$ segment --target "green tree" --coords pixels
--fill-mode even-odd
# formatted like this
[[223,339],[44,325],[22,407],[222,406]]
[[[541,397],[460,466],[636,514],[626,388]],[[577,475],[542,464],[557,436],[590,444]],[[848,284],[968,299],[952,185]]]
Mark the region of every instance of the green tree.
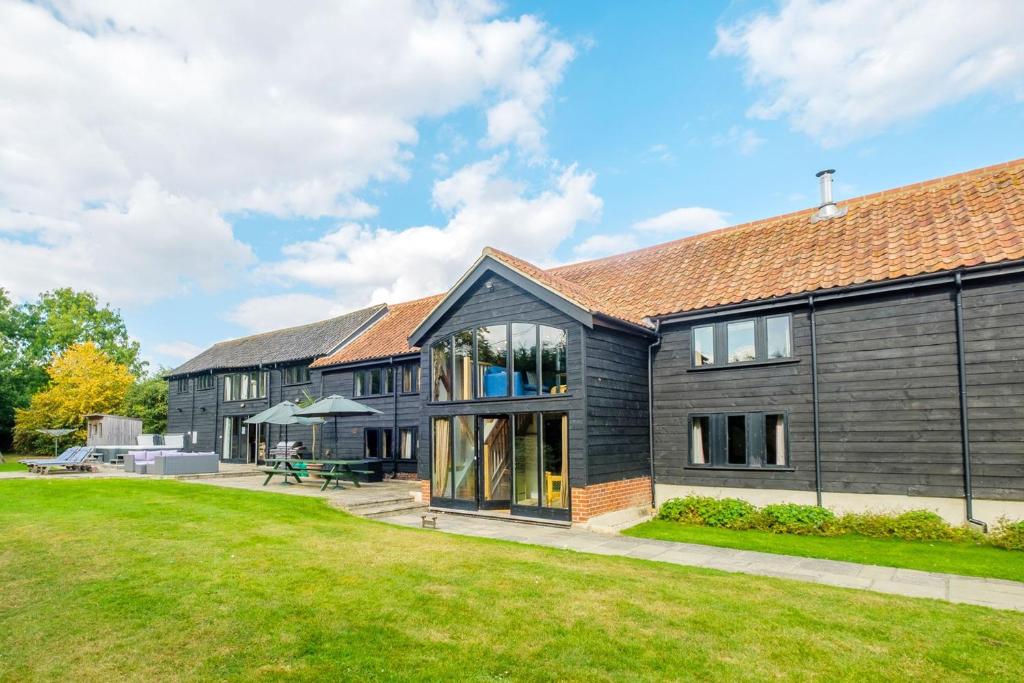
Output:
[[77,430],[67,441],[82,444],[86,437],[84,416],[96,413],[118,413],[123,409],[126,397],[135,380],[128,367],[111,359],[95,343],[87,342],[70,346],[64,353],[56,357],[46,369],[49,380],[48,387],[32,396],[29,406],[15,410],[14,446],[22,452],[45,452],[49,437],[38,433],[37,429],[52,428],[73,428]]
[[106,305],[101,306],[94,294],[63,288],[44,293],[34,302],[14,306],[6,291],[0,289],[0,450],[10,443],[16,409],[28,406],[32,396],[45,387],[49,380],[45,369],[51,361],[73,345],[90,341],[116,362],[126,366],[136,375],[144,373],[145,364],[140,357],[139,344],[130,338],[120,313]]
[[143,419],[143,432],[160,434],[166,431],[168,412],[167,404],[168,392],[167,382],[159,372],[156,376],[141,378],[129,389],[125,400],[124,415],[132,417],[137,417]]

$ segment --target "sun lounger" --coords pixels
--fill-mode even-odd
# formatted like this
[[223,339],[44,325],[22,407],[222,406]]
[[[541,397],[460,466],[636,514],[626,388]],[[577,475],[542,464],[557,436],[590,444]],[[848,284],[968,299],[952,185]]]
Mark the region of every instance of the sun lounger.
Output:
[[87,447],[82,447],[73,455],[64,461],[59,463],[55,462],[45,463],[34,465],[34,470],[42,474],[49,474],[56,468],[62,468],[66,471],[91,471],[91,465],[86,464],[86,460],[92,455],[94,449]]
[[19,461],[20,463],[31,466],[37,464],[58,464],[63,462],[74,455],[74,454],[83,447],[70,447],[55,458],[33,458],[23,459]]

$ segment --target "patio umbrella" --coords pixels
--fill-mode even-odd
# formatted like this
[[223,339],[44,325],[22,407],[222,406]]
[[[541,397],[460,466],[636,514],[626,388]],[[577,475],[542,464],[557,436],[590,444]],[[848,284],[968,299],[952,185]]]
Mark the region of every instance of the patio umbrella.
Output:
[[300,417],[295,414],[299,408],[296,404],[290,401],[283,401],[247,419],[245,423],[258,425],[267,424],[281,425],[285,427],[285,441],[287,445],[287,427],[294,424],[311,425],[323,424],[323,420],[316,417]]
[[298,409],[295,413],[296,416],[315,417],[334,417],[334,429],[337,452],[338,444],[337,417],[342,416],[373,415],[382,415],[381,411],[338,395],[332,395],[319,400],[307,407]]
[[54,438],[54,457],[58,457],[58,444],[59,438],[76,431],[72,428],[61,428],[59,429],[36,429],[37,432],[46,434]]

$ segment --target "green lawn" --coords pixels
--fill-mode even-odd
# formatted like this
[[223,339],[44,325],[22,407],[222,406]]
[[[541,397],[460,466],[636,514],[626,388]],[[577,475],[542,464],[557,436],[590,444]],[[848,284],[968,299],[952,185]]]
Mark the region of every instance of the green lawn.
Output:
[[908,541],[872,538],[856,535],[825,537],[776,534],[760,531],[744,531],[688,525],[667,521],[653,520],[622,532],[631,536],[808,557],[829,559],[938,572],[1024,581],[1024,553],[970,543]]
[[0,680],[397,680],[760,680],[778,678],[813,681],[901,679],[938,680],[1019,680],[1024,678],[1024,614],[550,549],[395,527],[348,516],[313,498],[240,491],[168,481],[55,479],[0,481],[0,577],[6,577],[0,601]]
[[19,455],[15,456],[13,455],[5,454],[4,456],[5,462],[0,463],[0,472],[22,471],[27,473],[27,467],[17,462],[17,461],[28,456]]

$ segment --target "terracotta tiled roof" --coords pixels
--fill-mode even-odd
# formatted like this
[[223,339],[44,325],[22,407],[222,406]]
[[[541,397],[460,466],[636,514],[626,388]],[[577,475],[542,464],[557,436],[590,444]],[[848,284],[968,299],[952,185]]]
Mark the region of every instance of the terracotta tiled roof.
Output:
[[575,286],[565,296],[600,302],[598,310],[627,321],[718,306],[1024,258],[1024,159],[839,202],[839,207],[848,209],[845,216],[811,223],[812,209],[710,232],[607,258],[559,267],[545,272],[551,282],[566,281]]
[[409,353],[419,350],[409,345],[408,338],[412,332],[445,295],[435,295],[413,301],[389,305],[387,313],[359,336],[347,345],[332,355],[317,359],[310,367],[322,367]]

